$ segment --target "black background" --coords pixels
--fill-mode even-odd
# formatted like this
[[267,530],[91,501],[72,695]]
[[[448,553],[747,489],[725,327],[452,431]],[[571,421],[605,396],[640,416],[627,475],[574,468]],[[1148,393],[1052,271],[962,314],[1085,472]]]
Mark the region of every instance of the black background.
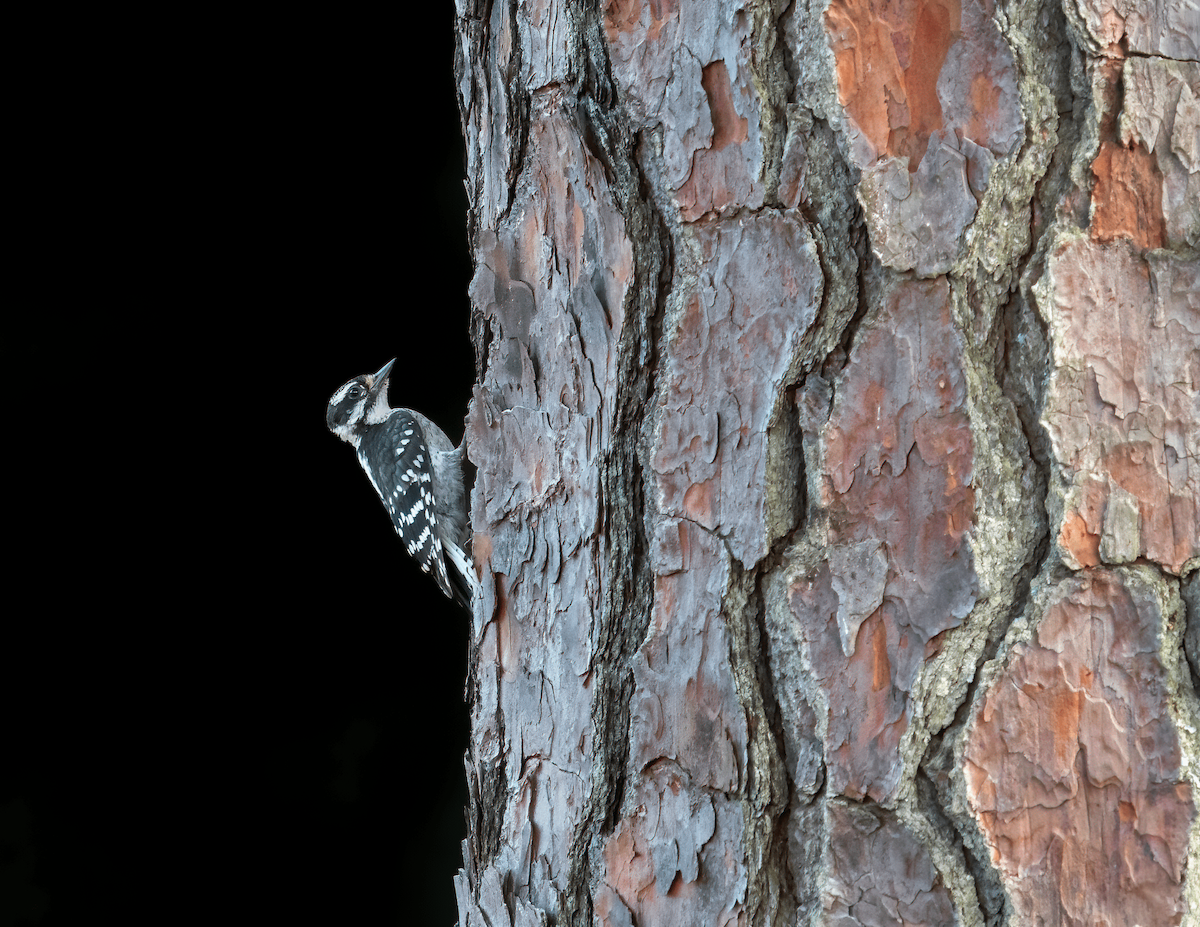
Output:
[[[50,535],[24,554],[55,569],[38,577],[31,606],[15,593],[0,652],[0,924],[173,923],[200,911],[225,923],[453,924],[466,792],[463,764],[469,721],[464,691],[470,620],[410,562],[351,449],[324,428],[325,403],[339,384],[396,356],[389,398],[425,412],[459,441],[473,382],[463,145],[453,79],[453,5],[439,2],[372,19],[348,13],[168,22],[104,22],[100,55],[80,23],[67,53],[46,58],[70,77],[41,88],[25,184],[35,201],[25,245],[37,258],[38,290],[22,308],[55,321],[68,304],[74,360],[61,353],[51,369],[71,374],[74,407],[98,411],[98,433],[70,438],[81,455],[65,462],[68,510],[39,520]],[[36,347],[43,359],[62,347],[51,335]]]

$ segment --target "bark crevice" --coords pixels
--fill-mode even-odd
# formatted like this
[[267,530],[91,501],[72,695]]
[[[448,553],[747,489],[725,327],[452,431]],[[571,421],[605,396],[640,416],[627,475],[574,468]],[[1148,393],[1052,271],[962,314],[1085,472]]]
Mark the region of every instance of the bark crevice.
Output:
[[591,789],[575,835],[562,907],[562,924],[591,927],[593,918],[591,890],[602,864],[599,855],[602,838],[611,833],[620,815],[625,795],[629,755],[630,702],[633,691],[632,660],[649,627],[654,592],[645,527],[645,483],[641,449],[642,425],[652,391],[663,308],[670,285],[670,241],[663,221],[647,192],[648,187],[636,158],[636,139],[618,103],[613,83],[599,4],[590,1],[573,11],[574,61],[578,69],[577,109],[586,128],[584,142],[608,174],[617,207],[625,221],[633,251],[634,282],[627,294],[616,358],[618,392],[613,410],[611,443],[599,471],[599,494],[607,552],[605,597],[591,666],[594,683],[592,719],[594,753]]

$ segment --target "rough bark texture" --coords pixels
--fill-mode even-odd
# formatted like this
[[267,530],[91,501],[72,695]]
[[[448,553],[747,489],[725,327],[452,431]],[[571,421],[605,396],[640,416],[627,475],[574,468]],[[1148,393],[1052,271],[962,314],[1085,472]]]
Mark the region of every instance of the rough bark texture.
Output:
[[1194,682],[1200,669],[1200,17],[1193,2],[918,0],[458,2],[458,82],[467,145],[478,375],[467,436],[478,473],[471,512],[485,595],[476,608],[471,681],[470,832],[457,885],[462,927],[856,924],[1173,925],[1200,920],[1199,713]]

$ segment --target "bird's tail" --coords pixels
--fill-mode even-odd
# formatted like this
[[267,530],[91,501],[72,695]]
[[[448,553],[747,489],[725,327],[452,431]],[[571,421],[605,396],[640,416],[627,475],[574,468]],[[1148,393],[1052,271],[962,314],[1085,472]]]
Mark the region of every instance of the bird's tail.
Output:
[[471,611],[474,598],[481,593],[481,587],[471,563],[464,551],[456,545],[446,542],[442,547],[451,568],[447,572],[454,599],[466,609]]

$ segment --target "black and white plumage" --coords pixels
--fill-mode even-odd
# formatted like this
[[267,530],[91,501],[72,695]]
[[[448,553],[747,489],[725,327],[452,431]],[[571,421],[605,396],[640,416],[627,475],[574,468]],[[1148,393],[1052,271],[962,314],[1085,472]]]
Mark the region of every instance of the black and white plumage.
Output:
[[462,453],[434,423],[414,410],[404,408],[390,409],[387,400],[387,381],[394,359],[376,373],[353,378],[334,393],[327,408],[328,429],[355,447],[359,462],[385,506],[407,550],[424,571],[431,573],[445,594],[469,608],[479,585],[465,551],[469,537],[466,494],[462,470]]

